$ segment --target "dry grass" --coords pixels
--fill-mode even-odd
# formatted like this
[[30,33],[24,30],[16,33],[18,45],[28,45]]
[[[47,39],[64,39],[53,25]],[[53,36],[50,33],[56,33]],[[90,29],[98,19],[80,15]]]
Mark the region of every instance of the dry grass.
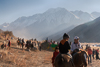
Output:
[[[29,52],[29,51],[24,50],[26,49],[22,50],[21,48],[15,47],[17,46],[16,41],[17,40],[11,40],[12,43],[11,48],[10,50],[6,49],[0,49],[0,67],[52,67],[51,60],[53,52],[44,50],[40,51],[34,51],[34,50]],[[97,60],[93,60],[93,63],[88,65],[88,67],[98,67],[99,65],[100,60],[99,62],[99,60],[95,61]],[[85,46],[87,43],[81,43],[83,46],[84,44],[84,49],[85,47]],[[96,44],[98,43],[88,43],[90,45]],[[95,47],[91,46],[92,50],[94,47],[96,49],[100,47]],[[3,40],[0,40],[1,42],[0,43],[2,43]],[[48,48],[46,47],[48,46],[44,47],[44,49]],[[1,56],[2,54],[2,58]],[[46,43],[45,44],[46,46]]]
[[43,67],[41,66],[46,67],[48,67],[45,65],[50,64],[51,64],[51,61],[52,53],[50,52],[45,51],[47,52],[44,51],[40,52],[40,51],[35,52],[33,51],[29,52],[27,51],[23,51],[19,49],[15,49],[11,48],[10,50],[5,50],[7,49],[1,50],[0,48],[0,55],[1,53],[3,57],[0,59],[0,63],[1,62],[4,64],[0,65],[0,67],[2,66],[3,67],[10,67],[8,66],[13,67],[13,66],[16,67],[41,67],[39,66]]

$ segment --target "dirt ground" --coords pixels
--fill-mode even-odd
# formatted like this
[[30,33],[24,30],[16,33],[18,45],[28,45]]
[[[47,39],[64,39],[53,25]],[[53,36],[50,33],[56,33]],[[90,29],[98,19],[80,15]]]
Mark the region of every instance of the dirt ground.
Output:
[[[14,43],[12,44],[10,49],[1,49],[0,47],[0,67],[52,67],[51,60],[53,52],[52,51],[48,51],[44,50],[40,51],[36,50],[38,51],[27,51],[26,49],[22,50],[22,48],[17,47],[16,41],[11,41]],[[92,63],[87,65],[89,66],[87,67],[100,67],[99,64],[100,66],[100,60],[94,60],[96,59],[92,60]],[[99,47],[95,47],[91,46],[92,48],[93,50],[93,48],[97,49]],[[82,45],[86,45],[88,43],[82,43]],[[2,44],[2,40],[0,40],[0,44]],[[91,44],[93,44],[92,42]]]

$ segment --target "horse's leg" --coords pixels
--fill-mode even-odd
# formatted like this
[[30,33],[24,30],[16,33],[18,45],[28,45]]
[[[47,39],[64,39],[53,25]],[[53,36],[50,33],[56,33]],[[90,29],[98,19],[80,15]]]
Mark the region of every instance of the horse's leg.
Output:
[[19,47],[19,43],[18,42],[17,47]]
[[21,45],[20,43],[20,47],[21,49]]

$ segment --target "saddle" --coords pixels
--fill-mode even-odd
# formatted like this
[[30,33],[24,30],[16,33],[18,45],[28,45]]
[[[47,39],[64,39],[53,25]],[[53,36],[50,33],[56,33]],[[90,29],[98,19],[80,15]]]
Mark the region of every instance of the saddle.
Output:
[[[73,62],[72,57],[69,53],[65,54],[61,54],[61,55],[63,59],[62,60],[64,61],[71,62],[73,67],[75,67]],[[65,61],[65,59],[66,59],[66,60]]]
[[65,61],[68,62],[73,58],[68,54],[63,54],[59,53],[56,58],[57,59],[58,58],[62,60],[60,61],[64,61],[63,62]]

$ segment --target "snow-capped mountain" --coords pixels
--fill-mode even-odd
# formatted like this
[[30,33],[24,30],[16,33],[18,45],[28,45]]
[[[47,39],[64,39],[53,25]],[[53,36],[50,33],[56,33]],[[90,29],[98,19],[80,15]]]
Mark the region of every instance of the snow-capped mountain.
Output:
[[[64,29],[70,27],[70,26],[79,24],[81,20],[76,16],[69,11],[63,8],[59,8],[55,9],[50,9],[42,14],[40,14],[37,20],[35,19],[37,21],[34,22],[30,25],[28,25],[28,23],[25,24],[29,26],[24,27],[23,30],[20,26],[22,25],[21,22],[18,28],[15,28],[17,29],[17,32],[16,31],[16,30],[14,30],[15,35],[19,34],[17,33],[18,32],[22,32],[24,35],[29,37],[29,38],[33,36],[33,37],[41,39],[42,38],[44,38],[44,33],[46,38],[47,36],[48,38],[48,36]],[[11,29],[11,26],[7,28],[11,30],[13,27]],[[17,23],[15,22],[19,20],[17,20],[14,22],[10,24]],[[30,35],[27,35],[28,32]]]
[[0,28],[0,29],[13,31],[14,33],[14,35],[21,37],[30,38],[34,38],[43,39],[49,36],[52,36],[53,34],[56,35],[58,31],[59,35],[60,36],[61,36],[60,31],[61,31],[65,32],[63,31],[68,30],[67,32],[75,27],[75,26],[85,23],[85,22],[94,20],[96,18],[92,15],[94,14],[90,14],[86,12],[78,11],[69,11],[64,8],[52,8],[50,9],[45,12],[41,14],[36,14],[32,16],[26,17],[21,17],[17,19],[13,22],[7,25],[10,25],[8,26],[2,27],[5,25],[1,25]]
[[35,14],[35,15],[27,17],[21,17],[14,21],[15,22],[10,23],[8,28],[6,29],[11,30],[24,28],[28,26],[37,21],[38,21],[39,18],[40,20],[40,14]]
[[92,16],[93,15],[86,12],[75,10],[77,11],[71,11],[72,13],[79,17],[82,21],[86,22],[94,20],[95,18],[96,17]]

